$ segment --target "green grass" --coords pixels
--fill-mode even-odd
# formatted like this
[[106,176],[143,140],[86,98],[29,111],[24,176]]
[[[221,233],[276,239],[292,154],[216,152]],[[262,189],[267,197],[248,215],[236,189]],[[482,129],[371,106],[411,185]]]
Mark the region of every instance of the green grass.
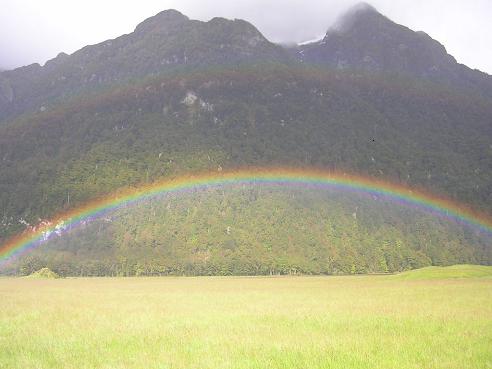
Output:
[[453,265],[455,266],[441,267],[433,266],[409,271],[395,275],[395,279],[414,280],[429,280],[442,279],[465,278],[492,278],[492,266],[466,265]]
[[401,280],[390,276],[239,278],[234,277],[93,279],[0,279],[0,369],[88,368],[115,369],[122,368],[198,368],[359,368],[415,368],[492,368],[492,278],[482,278]]

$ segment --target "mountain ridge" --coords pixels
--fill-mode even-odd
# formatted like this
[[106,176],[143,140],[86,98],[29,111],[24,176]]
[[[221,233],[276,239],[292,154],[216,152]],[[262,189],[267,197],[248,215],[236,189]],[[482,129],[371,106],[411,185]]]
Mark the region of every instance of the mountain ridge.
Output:
[[0,121],[15,118],[16,114],[27,110],[32,112],[64,98],[87,90],[129,82],[133,79],[186,68],[195,68],[201,65],[233,65],[237,63],[247,63],[251,64],[267,61],[287,61],[288,55],[281,47],[267,41],[255,27],[243,20],[227,20],[223,18],[214,18],[207,22],[191,20],[177,11],[168,9],[140,23],[132,33],[81,48],[70,55],[61,52],[56,58],[47,61],[43,67],[36,63],[0,74]]
[[[321,41],[297,46],[294,53],[269,41],[251,23],[241,20],[228,20],[224,18],[214,18],[207,22],[192,20],[178,11],[172,9],[163,11],[137,25],[132,33],[85,47],[69,55],[61,53],[41,66],[37,63],[7,71],[0,72],[0,122],[27,110],[33,111],[53,102],[86,90],[128,82],[132,79],[168,72],[182,68],[195,68],[201,65],[231,65],[235,63],[278,62],[284,64],[299,63],[345,69],[402,73],[414,77],[458,85],[492,98],[492,76],[457,63],[455,58],[448,54],[444,46],[423,32],[415,32],[390,20],[367,3],[359,3],[340,16],[338,20],[326,33]],[[120,67],[115,70],[107,70],[104,63],[113,63]],[[195,33],[189,46],[184,46],[189,32]],[[183,46],[176,49],[171,39],[179,40]],[[196,39],[197,33],[203,33],[203,37]],[[33,85],[42,87],[32,89]]]

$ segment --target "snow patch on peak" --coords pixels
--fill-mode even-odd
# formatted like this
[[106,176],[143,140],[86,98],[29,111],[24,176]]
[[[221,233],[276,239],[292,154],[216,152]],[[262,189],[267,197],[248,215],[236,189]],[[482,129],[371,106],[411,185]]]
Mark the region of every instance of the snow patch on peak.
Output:
[[313,39],[308,40],[298,43],[298,46],[303,46],[311,44],[320,42],[324,39],[325,35],[321,35]]

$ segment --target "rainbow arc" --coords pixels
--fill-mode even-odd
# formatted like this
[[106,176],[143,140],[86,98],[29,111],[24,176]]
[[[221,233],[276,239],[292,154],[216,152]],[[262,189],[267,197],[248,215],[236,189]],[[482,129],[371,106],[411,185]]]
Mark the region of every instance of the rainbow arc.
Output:
[[235,184],[273,184],[283,186],[308,186],[313,185],[328,188],[332,188],[387,197],[393,201],[409,206],[416,206],[439,216],[454,220],[475,227],[488,234],[492,235],[492,220],[489,215],[477,212],[467,206],[452,200],[419,190],[412,189],[404,186],[367,177],[343,173],[314,169],[284,168],[245,168],[222,172],[210,172],[193,175],[185,175],[173,179],[169,179],[135,188],[121,190],[111,195],[91,201],[81,206],[59,215],[54,218],[10,239],[0,247],[0,267],[16,257],[26,253],[42,244],[54,233],[61,232],[68,227],[75,227],[79,224],[95,219],[119,207],[161,195],[191,191],[211,187],[225,186]]

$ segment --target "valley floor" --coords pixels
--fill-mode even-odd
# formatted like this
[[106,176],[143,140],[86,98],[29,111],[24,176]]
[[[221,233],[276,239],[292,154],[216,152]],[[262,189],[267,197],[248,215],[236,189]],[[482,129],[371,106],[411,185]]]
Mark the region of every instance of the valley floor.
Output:
[[22,278],[0,278],[0,369],[89,368],[315,368],[457,368],[492,368],[492,278],[460,273],[456,279],[448,272],[435,279],[435,270],[431,270],[434,277],[426,280],[426,272],[421,273],[422,278],[403,278],[391,275],[387,276],[240,278],[224,277],[174,278],[107,278],[42,280]]

